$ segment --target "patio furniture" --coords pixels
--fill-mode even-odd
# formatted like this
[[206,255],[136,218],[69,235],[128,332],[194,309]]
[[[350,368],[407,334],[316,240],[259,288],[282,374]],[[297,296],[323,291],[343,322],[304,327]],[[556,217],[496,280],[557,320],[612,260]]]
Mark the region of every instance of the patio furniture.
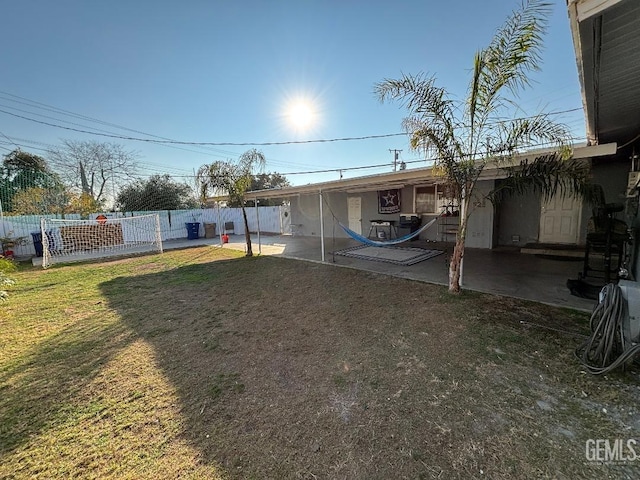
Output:
[[369,232],[366,238],[371,238],[372,233],[374,234],[374,238],[378,239],[393,238],[398,238],[397,229],[395,225],[395,221],[379,220],[371,220],[371,224]]
[[603,279],[605,285],[613,279],[617,281],[629,235],[627,231],[627,224],[623,221],[615,218],[615,213],[622,211],[625,207],[621,204],[602,204],[594,208],[593,215],[590,221],[590,227],[586,237],[586,245],[582,278],[589,276],[595,276]]

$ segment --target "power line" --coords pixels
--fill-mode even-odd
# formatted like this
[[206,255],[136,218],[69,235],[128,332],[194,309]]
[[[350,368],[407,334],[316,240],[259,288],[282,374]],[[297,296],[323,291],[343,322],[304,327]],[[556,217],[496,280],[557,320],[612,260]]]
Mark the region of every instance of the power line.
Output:
[[328,139],[275,142],[243,142],[239,143],[233,142],[198,142],[167,140],[157,140],[95,132],[54,124],[34,119],[6,111],[0,109],[0,113],[4,113],[11,116],[33,122],[53,127],[82,133],[126,140],[160,144],[195,145],[228,146],[261,146],[280,145],[297,144],[318,143],[344,141],[361,140],[379,138],[386,138],[395,136],[406,135],[406,133],[400,133],[377,135],[373,135],[358,137],[348,137]]
[[14,145],[19,149],[20,147],[10,138],[2,132],[0,130],[0,135],[1,135],[5,138],[12,144]]
[[48,152],[48,150],[42,148],[36,147],[30,145],[18,144],[11,142],[12,143],[4,142],[0,142],[0,144],[7,145],[11,144],[17,146],[18,148],[22,147],[26,149],[33,150],[38,150],[44,152]]
[[[20,115],[0,109],[0,113],[4,113],[11,116],[36,123],[67,130],[94,135],[125,140],[168,145],[218,146],[269,146],[282,145],[305,144],[353,141],[386,138],[408,135],[406,132],[375,135],[370,135],[354,137],[343,137],[337,138],[273,142],[200,142],[171,140],[151,139],[125,136],[107,133],[94,132],[81,129],[54,124]],[[555,115],[579,110],[579,108],[549,113],[546,115]],[[518,119],[508,120],[509,121],[526,119],[535,117],[523,117]],[[507,121],[496,121],[495,124],[504,123]],[[74,123],[65,121],[63,122],[72,124]]]
[[[146,132],[134,129],[117,124],[67,110],[51,105],[33,100],[6,92],[0,90],[0,94],[14,98],[4,98],[0,97],[0,99],[9,101],[55,113],[69,116],[115,128],[140,134],[164,140],[172,140],[170,138],[156,135]],[[209,149],[216,153],[238,155],[238,152],[226,152],[221,150]],[[23,111],[14,107],[5,106],[5,108],[11,108],[14,110]],[[67,123],[84,127],[86,125],[80,125],[64,121]],[[15,100],[15,98],[27,101],[25,102]],[[101,130],[111,134],[112,132]],[[33,112],[24,112],[28,114]],[[206,153],[204,152],[195,152],[198,153]],[[56,117],[54,120],[58,120]]]
[[[316,143],[345,141],[383,138],[406,135],[406,133],[399,133],[353,137],[297,141],[253,143],[249,142],[238,143],[228,142],[185,142],[155,135],[144,132],[76,113],[5,92],[0,91],[4,95],[25,100],[30,103],[21,102],[10,98],[3,99],[36,108],[93,122],[153,137],[159,140],[148,139],[119,135],[108,131],[28,111],[22,110],[4,105],[3,107],[69,124],[92,129],[92,131],[68,127],[38,120],[2,110],[0,112],[30,121],[54,127],[83,133],[127,140],[146,142],[197,153],[211,155],[211,153],[185,149],[174,145],[212,146],[217,145],[235,145],[239,146],[258,145],[278,145]],[[287,175],[292,175],[335,172],[342,171],[387,167],[387,164],[357,167],[315,170],[309,171],[283,173]],[[185,171],[177,168],[147,163],[143,165],[160,167],[150,169],[146,167],[147,171],[153,170],[165,172],[168,170]],[[304,165],[291,162],[284,162],[273,159],[267,159],[270,164],[284,166]],[[582,110],[581,108],[575,108],[549,113],[547,115],[554,115]],[[40,142],[18,139],[31,143],[47,146],[51,145]],[[46,149],[30,146],[20,145],[29,148],[46,151]],[[490,124],[499,124],[509,120],[499,120]],[[236,153],[219,150],[218,152],[236,155]],[[404,163],[417,163],[425,160],[417,160]],[[5,135],[12,144],[18,145]],[[180,176],[192,177],[192,174]],[[522,117],[523,120],[532,117]]]
[[[170,138],[156,135],[92,117],[67,110],[41,102],[0,90],[0,94],[6,97],[0,96],[0,99],[43,110],[108,126],[164,140],[174,140]],[[180,150],[207,155],[212,155],[211,151],[221,155],[230,155],[235,156],[239,153],[219,149],[215,149],[210,146],[195,145],[208,151],[193,150],[163,143],[155,142],[163,146]],[[107,130],[94,128],[60,119],[43,115],[33,112],[27,111],[4,105],[0,105],[10,109],[68,123],[72,125],[89,128],[93,130],[100,131],[110,134],[117,135]],[[305,164],[294,162],[286,162],[271,158],[266,158],[267,162],[276,167],[290,167],[305,166]],[[562,111],[552,112],[550,114],[558,114],[577,111],[581,111],[583,108],[575,108]],[[48,146],[54,148],[53,146],[39,142],[27,140],[19,139],[31,143]],[[574,123],[578,121],[584,122],[584,119],[574,119],[569,123]],[[494,122],[489,122],[489,125],[504,122],[499,120]],[[87,132],[90,134],[96,132]],[[45,149],[39,149],[45,151]]]

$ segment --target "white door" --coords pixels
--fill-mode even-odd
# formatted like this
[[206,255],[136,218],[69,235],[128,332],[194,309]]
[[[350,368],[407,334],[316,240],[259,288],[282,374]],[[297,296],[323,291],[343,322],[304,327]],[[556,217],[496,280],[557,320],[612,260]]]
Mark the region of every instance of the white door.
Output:
[[361,221],[361,197],[348,197],[348,225],[349,229],[361,235],[362,234]]
[[280,217],[280,234],[286,234],[291,235],[292,233],[291,214],[291,210],[289,205],[284,205],[279,207]]
[[547,202],[543,202],[541,210],[540,220],[539,243],[546,243],[577,244],[578,240],[581,211],[582,202],[580,198],[568,197],[563,198],[556,196]]

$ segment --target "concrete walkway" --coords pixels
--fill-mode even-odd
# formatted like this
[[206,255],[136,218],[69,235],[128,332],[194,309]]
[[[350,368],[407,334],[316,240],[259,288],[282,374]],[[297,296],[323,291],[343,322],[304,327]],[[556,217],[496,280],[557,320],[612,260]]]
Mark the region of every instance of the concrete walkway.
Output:
[[[592,311],[595,301],[572,296],[566,286],[567,279],[576,279],[582,268],[582,259],[559,259],[520,253],[516,250],[507,248],[490,250],[467,248],[465,252],[463,276],[463,288],[486,293],[502,295],[586,311]],[[332,254],[332,252],[358,244],[350,239],[325,239],[325,263],[441,285],[448,285],[448,262],[453,244],[429,243],[423,241],[409,242],[403,246],[444,250],[444,254],[410,266],[403,266],[380,262],[350,258]],[[320,239],[316,237],[301,237],[262,235],[258,244],[257,235],[252,234],[253,254],[271,255],[311,261],[321,261]],[[219,239],[200,239],[194,240],[182,240],[168,241],[163,244],[166,250],[204,245],[220,245]],[[243,251],[246,249],[244,235],[230,236],[230,242],[222,247]]]

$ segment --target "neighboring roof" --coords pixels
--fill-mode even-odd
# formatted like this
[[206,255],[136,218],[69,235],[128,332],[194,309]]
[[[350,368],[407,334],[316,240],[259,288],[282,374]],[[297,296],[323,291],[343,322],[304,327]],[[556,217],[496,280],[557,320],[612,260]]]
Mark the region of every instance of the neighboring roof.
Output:
[[[442,182],[442,177],[435,173],[433,167],[418,168],[386,173],[297,186],[248,192],[244,195],[246,200],[278,198],[284,198],[304,194],[338,191],[353,193],[400,188],[406,185],[427,185]],[[580,159],[611,155],[616,152],[616,144],[611,144],[587,147],[575,147],[573,151],[573,158]],[[494,179],[506,176],[505,172],[492,165],[483,172],[480,179]],[[522,159],[531,158],[544,154],[551,153],[553,149],[541,149],[531,151],[521,155],[516,159],[516,163]]]
[[637,138],[640,132],[640,2],[636,0],[567,0],[569,16],[582,92],[586,121],[587,138],[590,145],[617,142],[621,147]]

